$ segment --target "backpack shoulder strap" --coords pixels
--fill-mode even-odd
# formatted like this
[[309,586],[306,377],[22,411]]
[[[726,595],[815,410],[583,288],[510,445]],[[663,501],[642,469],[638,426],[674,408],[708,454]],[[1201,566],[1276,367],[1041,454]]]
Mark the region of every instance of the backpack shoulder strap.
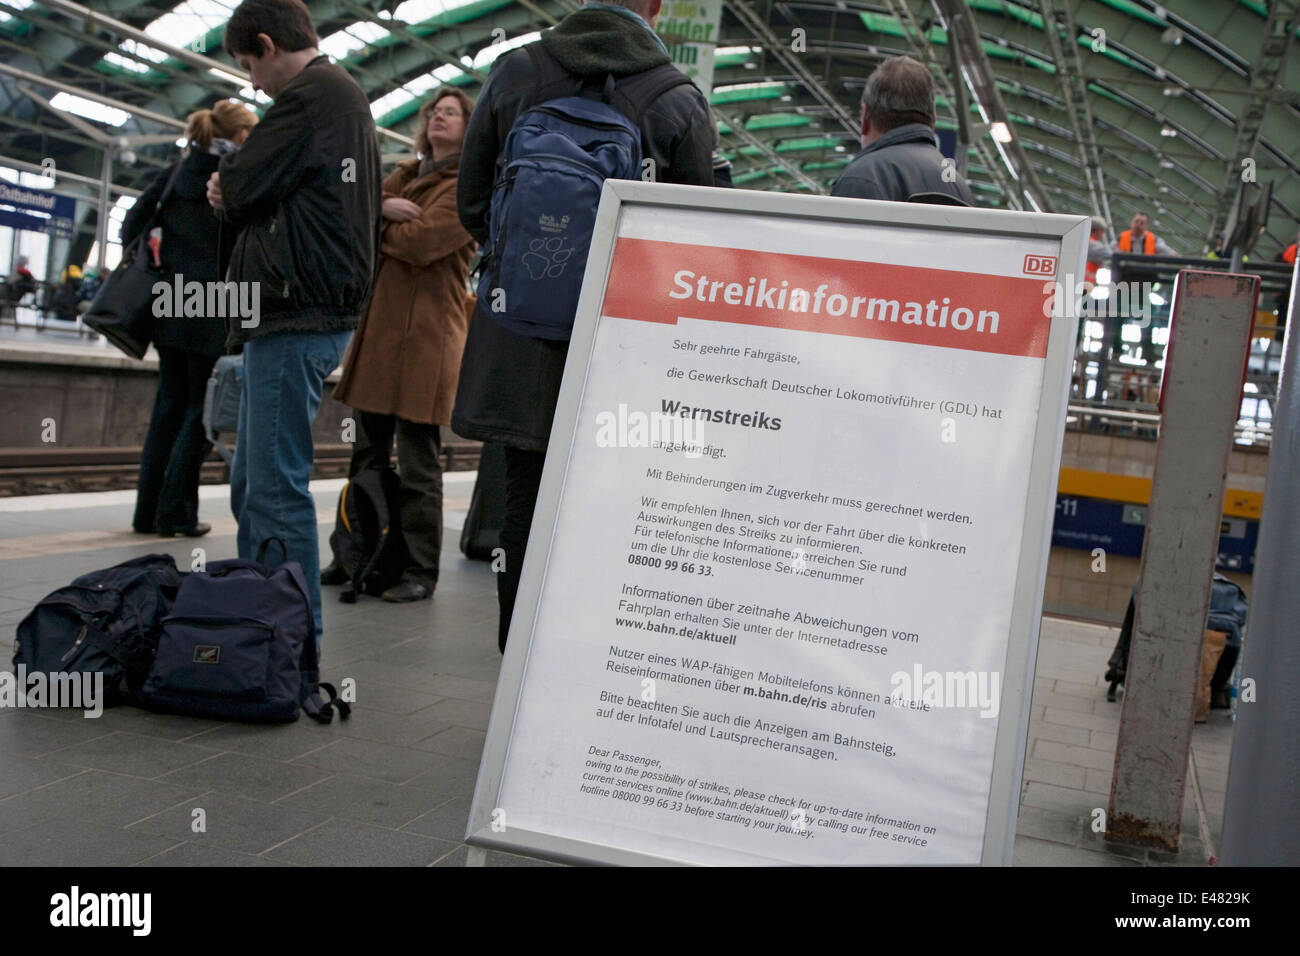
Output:
[[540,39],[523,47],[532,62],[535,77],[533,99],[528,108],[563,95],[574,95],[582,90],[582,78],[568,73],[546,49]]
[[146,242],[151,229],[157,224],[164,205],[172,194],[182,167],[185,162],[185,157],[174,164],[166,180],[162,191],[140,234]]
[[615,106],[638,126],[643,113],[664,94],[680,86],[690,85],[692,81],[679,69],[669,63],[623,79],[615,87]]
[[[315,685],[315,689],[301,701],[302,710],[319,723],[330,724],[336,711],[342,719],[347,719],[351,712],[350,704],[340,697],[335,687],[330,683],[317,681]],[[309,642],[314,647],[314,638],[309,638]]]
[[383,485],[381,468],[370,467],[365,469],[348,483],[353,492],[354,500],[358,494],[364,494],[376,517],[378,538],[371,554],[362,556],[364,564],[360,564],[354,572],[352,579],[353,589],[359,591],[365,581],[378,564],[380,559],[389,540],[391,524],[391,516]]
[[[299,705],[314,721],[327,724],[331,722],[336,711],[342,719],[347,719],[352,711],[348,702],[341,700],[334,685],[319,681],[319,654],[314,632],[310,630],[305,637],[299,659],[300,686],[299,691]],[[310,596],[300,567],[290,563],[287,567],[292,582],[303,598],[308,610],[308,620],[312,621]]]

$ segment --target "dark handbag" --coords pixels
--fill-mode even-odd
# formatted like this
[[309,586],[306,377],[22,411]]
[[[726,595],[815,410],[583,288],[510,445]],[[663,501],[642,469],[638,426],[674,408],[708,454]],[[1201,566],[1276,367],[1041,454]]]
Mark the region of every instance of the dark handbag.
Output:
[[121,351],[136,359],[143,357],[152,339],[154,287],[158,281],[170,281],[170,274],[162,267],[153,267],[147,241],[163,204],[169,196],[176,181],[182,162],[177,162],[150,218],[135,241],[124,252],[123,259],[101,285],[83,318],[86,325],[106,338]]

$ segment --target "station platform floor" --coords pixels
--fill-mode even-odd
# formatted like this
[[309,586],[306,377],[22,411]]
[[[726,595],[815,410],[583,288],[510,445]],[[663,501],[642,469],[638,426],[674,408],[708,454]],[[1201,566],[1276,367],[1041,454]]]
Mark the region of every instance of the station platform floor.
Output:
[[[117,707],[92,720],[76,712],[0,708],[0,866],[302,866],[323,865],[464,866],[468,848],[462,843],[499,666],[495,585],[488,564],[464,559],[456,547],[476,474],[461,472],[446,475],[444,550],[439,584],[433,600],[397,606],[372,598],[341,605],[330,588],[324,594],[323,678],[335,682],[354,677],[357,699],[351,719],[324,726],[306,719],[278,727],[224,723]],[[1102,675],[1117,633],[1114,628],[1046,616],[1043,622],[1014,856],[1015,866],[1207,865],[1219,843],[1233,722],[1222,710],[1194,730],[1179,854],[1109,845],[1092,827],[1093,810],[1107,807],[1121,704],[1106,702]],[[15,628],[36,600],[80,574],[150,552],[167,552],[188,568],[193,546],[205,547],[208,560],[235,555],[235,523],[229,512],[227,486],[202,486],[200,516],[214,527],[203,540],[136,537],[129,529],[134,491],[0,499],[0,669],[10,669]],[[313,482],[324,552],[341,479]],[[534,865],[540,861],[492,851],[486,865]],[[193,810],[203,809],[207,829],[195,833]]]
[[101,336],[92,332],[79,323],[50,317],[42,317],[29,307],[19,307],[16,322],[11,313],[0,318],[0,345],[8,342],[27,343],[39,343],[57,347],[66,346],[103,349],[106,354],[121,354]]

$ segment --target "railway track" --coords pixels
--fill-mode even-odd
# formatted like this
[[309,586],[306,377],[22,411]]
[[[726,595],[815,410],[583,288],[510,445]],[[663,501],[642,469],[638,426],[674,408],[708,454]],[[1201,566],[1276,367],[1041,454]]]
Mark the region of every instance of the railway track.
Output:
[[[135,488],[138,478],[141,447],[73,448],[0,448],[0,497],[77,492],[92,492]],[[352,447],[346,444],[317,444],[313,478],[332,478],[346,475]],[[481,443],[464,440],[444,442],[442,449],[443,468],[447,471],[464,471],[477,469]],[[229,482],[229,471],[225,463],[213,451],[203,465],[201,484],[219,484]]]

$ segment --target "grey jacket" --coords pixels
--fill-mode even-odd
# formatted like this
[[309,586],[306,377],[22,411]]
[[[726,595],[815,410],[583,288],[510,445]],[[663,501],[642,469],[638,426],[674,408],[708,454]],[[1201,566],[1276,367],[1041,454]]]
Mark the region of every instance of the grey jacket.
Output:
[[936,192],[952,196],[969,205],[975,205],[971,191],[959,176],[950,182],[944,180],[944,158],[940,152],[936,135],[930,127],[918,123],[900,126],[888,132],[860,152],[846,168],[832,188],[832,195],[836,196],[904,202],[917,193]]

